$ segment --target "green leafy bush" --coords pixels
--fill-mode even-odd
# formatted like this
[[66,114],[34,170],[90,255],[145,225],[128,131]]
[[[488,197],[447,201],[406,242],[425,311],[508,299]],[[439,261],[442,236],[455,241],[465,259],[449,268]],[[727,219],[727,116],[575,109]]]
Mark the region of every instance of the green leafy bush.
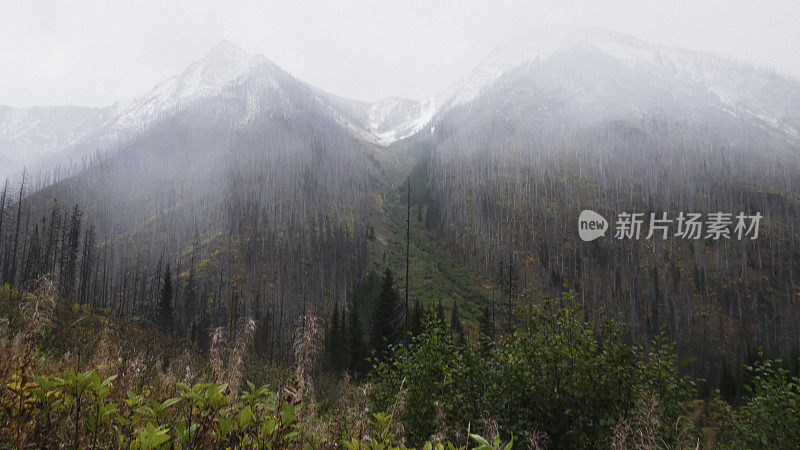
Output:
[[[501,435],[519,442],[544,439],[552,448],[581,448],[598,446],[609,441],[616,425],[622,420],[636,421],[634,411],[641,401],[653,399],[660,419],[658,432],[673,428],[682,413],[681,403],[692,395],[693,388],[689,380],[679,377],[672,348],[659,340],[646,349],[624,343],[622,329],[610,321],[595,329],[584,317],[568,293],[561,298],[523,309],[518,313],[520,324],[513,333],[498,341],[488,353],[483,354],[470,343],[460,343],[440,322],[429,321],[424,332],[407,348],[397,348],[393,361],[376,365],[374,375],[373,403],[377,410],[386,410],[396,403],[402,406],[401,420],[410,443],[420,443],[435,435],[444,436],[455,442],[462,440],[457,431],[469,427],[489,434],[495,424],[500,427]],[[675,440],[663,431],[658,438],[667,445]]]
[[729,410],[730,418],[723,427],[722,443],[734,448],[770,449],[775,448],[800,448],[800,378],[788,376],[788,370],[781,368],[781,360],[763,360],[744,367],[752,379],[752,384],[745,387],[749,395],[745,404],[737,410]]
[[373,391],[373,399],[376,410],[385,411],[396,409],[402,410],[401,418],[408,443],[421,444],[437,433],[452,440],[467,440],[465,435],[458,436],[459,430],[466,430],[470,422],[475,423],[480,420],[480,412],[485,409],[485,396],[481,394],[487,387],[486,369],[483,365],[483,361],[471,346],[459,343],[441,320],[431,318],[426,325],[426,331],[415,338],[412,344],[407,348],[401,346],[395,349],[395,356],[391,361],[377,363],[375,370],[375,385]]

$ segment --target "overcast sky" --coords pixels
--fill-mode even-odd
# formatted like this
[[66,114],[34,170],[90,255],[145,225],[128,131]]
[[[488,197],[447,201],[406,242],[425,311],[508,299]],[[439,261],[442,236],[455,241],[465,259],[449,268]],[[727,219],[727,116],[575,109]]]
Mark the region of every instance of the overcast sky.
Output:
[[527,30],[557,25],[589,25],[627,32],[647,41],[702,50],[777,68],[779,72],[800,76],[800,4],[797,0],[769,1],[720,0],[708,1],[593,0],[580,2],[550,1],[383,1],[218,1],[70,1],[0,0],[0,104],[18,106],[65,104],[101,106],[142,93],[166,77],[180,72],[188,63],[201,57],[217,42],[225,38],[248,52],[263,54],[295,76],[336,94],[371,101],[387,96],[418,98],[431,96],[478,64],[495,46]]

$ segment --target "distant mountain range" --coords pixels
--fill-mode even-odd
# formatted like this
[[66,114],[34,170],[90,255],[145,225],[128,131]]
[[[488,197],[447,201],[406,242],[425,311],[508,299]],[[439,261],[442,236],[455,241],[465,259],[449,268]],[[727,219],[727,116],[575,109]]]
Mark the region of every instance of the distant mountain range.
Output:
[[[717,109],[767,129],[775,130],[795,140],[800,138],[800,83],[768,70],[703,53],[646,43],[629,35],[591,28],[560,28],[528,33],[495,49],[485,61],[435,97],[419,101],[397,98],[387,98],[370,104],[356,100],[344,99],[312,87],[325,107],[346,127],[366,141],[386,145],[410,137],[431,126],[449,110],[475,100],[509,72],[580,50],[587,54],[602,55],[640,73],[654,74],[666,83],[691,89],[694,95],[707,96]],[[143,95],[100,108],[62,107],[0,108],[0,178],[17,174],[24,166],[34,173],[62,165],[68,172],[87,157],[114,148],[119,139],[129,138],[155,121],[177,110],[222,94],[246,78],[266,88],[276,82],[266,68],[279,69],[264,56],[247,54],[227,41],[222,41],[201,59],[192,63],[181,73],[165,80]],[[254,73],[264,73],[263,79],[255,80]]]

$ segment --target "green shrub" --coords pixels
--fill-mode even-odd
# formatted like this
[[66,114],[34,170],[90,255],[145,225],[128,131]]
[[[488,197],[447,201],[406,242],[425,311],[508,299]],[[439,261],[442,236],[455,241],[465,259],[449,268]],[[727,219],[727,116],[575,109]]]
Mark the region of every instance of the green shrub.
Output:
[[752,384],[745,387],[748,394],[746,403],[737,410],[729,410],[730,418],[723,427],[722,442],[733,448],[765,448],[800,448],[800,378],[788,376],[788,370],[781,368],[781,360],[763,360],[744,367],[752,378]]
[[490,351],[482,353],[470,343],[461,344],[438,322],[428,322],[426,328],[408,348],[397,348],[393,361],[376,365],[374,375],[373,404],[377,410],[391,410],[397,402],[402,407],[401,420],[409,443],[420,443],[435,435],[444,436],[455,442],[467,441],[457,432],[469,427],[489,434],[494,424],[499,426],[502,437],[520,442],[544,439],[550,448],[586,448],[606,445],[619,422],[628,419],[631,424],[636,424],[635,411],[642,401],[651,401],[659,418],[658,440],[668,445],[676,440],[669,433],[682,413],[682,403],[691,397],[694,388],[689,380],[678,376],[674,351],[660,339],[646,349],[625,344],[621,327],[610,321],[596,328],[586,321],[569,293],[556,300],[548,300],[542,305],[519,309],[517,330],[497,342]]
[[419,445],[435,434],[440,434],[453,440],[466,440],[462,430],[466,430],[469,424],[479,422],[485,398],[481,393],[486,387],[485,369],[482,360],[471,346],[459,343],[442,321],[431,318],[425,323],[425,332],[416,337],[408,348],[401,346],[396,349],[392,361],[377,363],[374,374],[373,403],[377,411],[392,411],[397,408],[402,410],[401,419],[405,429],[405,435],[409,443]]

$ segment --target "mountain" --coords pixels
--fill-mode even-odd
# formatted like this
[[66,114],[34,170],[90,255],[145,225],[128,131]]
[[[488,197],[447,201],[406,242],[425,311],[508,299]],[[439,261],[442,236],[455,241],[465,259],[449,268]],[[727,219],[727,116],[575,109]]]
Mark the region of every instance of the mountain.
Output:
[[[491,312],[513,323],[513,301],[556,295],[565,288],[575,291],[584,311],[598,320],[608,314],[626,322],[630,339],[648,338],[663,332],[675,341],[680,355],[699,359],[689,370],[704,376],[718,373],[720,357],[742,362],[749,346],[762,345],[781,355],[794,351],[800,318],[794,305],[800,268],[800,241],[796,221],[800,214],[800,139],[797,134],[800,84],[770,72],[698,53],[646,44],[628,36],[593,30],[582,30],[532,39],[528,36],[494,52],[487,61],[432,101],[431,119],[405,142],[420,158],[413,172],[421,182],[414,188],[429,231],[476,274],[494,284],[505,300]],[[676,219],[681,213],[699,213],[705,218],[716,212],[763,216],[758,239],[709,239],[705,233],[695,240],[679,236]],[[579,239],[576,220],[583,209],[594,210],[609,220],[614,230],[619,213],[642,213],[644,220],[639,239],[618,239],[613,232],[591,243]],[[648,238],[651,214],[660,218],[665,212],[672,221],[669,237]]]
[[260,343],[276,353],[293,329],[293,320],[307,309],[345,303],[351,284],[360,279],[369,263],[368,218],[375,216],[386,176],[378,161],[388,150],[374,146],[356,122],[366,113],[367,105],[334,96],[298,80],[264,57],[247,55],[224,42],[185,70],[134,100],[116,103],[106,110],[110,118],[81,137],[78,143],[61,150],[61,157],[84,155],[101,148],[102,155],[87,159],[71,173],[30,193],[24,200],[26,243],[18,253],[14,232],[0,228],[4,280],[26,282],[56,266],[63,293],[93,306],[113,308],[117,313],[157,321],[159,312],[155,305],[165,265],[169,263],[176,274],[175,328],[184,336],[207,334],[196,330],[237,323],[243,317],[259,317]]
[[[57,167],[66,167],[62,175],[73,173],[86,158],[114,149],[118,142],[135,135],[158,120],[175,112],[222,94],[240,78],[257,73],[264,73],[263,69],[274,65],[266,57],[246,53],[227,41],[221,41],[202,58],[192,63],[180,73],[163,81],[147,92],[135,98],[117,101],[110,106],[99,108],[61,107],[13,108],[0,106],[0,154],[0,158],[10,161],[0,172],[0,178],[18,174],[25,165],[30,172],[50,171]],[[366,110],[366,106],[355,106],[358,102],[344,99],[316,90],[320,97],[340,116],[350,118],[354,109]],[[276,83],[274,77],[269,76],[257,82],[268,85]],[[350,119],[360,125],[354,127],[359,133],[363,132],[360,126],[362,119]]]
[[263,65],[268,65],[272,63],[261,55],[250,55],[227,41],[221,41],[206,54],[203,58],[192,63],[178,75],[168,78],[143,95],[132,99],[115,102],[111,107],[114,112],[113,130],[118,132],[142,127],[162,115],[179,107],[184,107],[198,101],[216,96],[239,77]]
[[717,98],[721,109],[729,113],[759,121],[762,126],[778,130],[795,139],[800,137],[800,84],[795,80],[783,77],[770,70],[759,68],[700,52],[674,48],[645,42],[629,35],[596,28],[566,27],[534,31],[520,36],[495,49],[486,60],[435,97],[423,100],[414,105],[405,105],[407,120],[370,128],[377,131],[383,143],[389,143],[414,135],[444,113],[477,98],[506,73],[526,65],[543,61],[560,53],[578,48],[594,50],[628,67],[658,72],[664,76],[692,84]]
[[422,112],[419,102],[409,99],[390,97],[378,101],[370,105],[367,113],[368,115],[365,124],[366,128],[376,135],[381,143],[387,145],[397,140],[396,136],[405,136],[416,131],[414,123],[419,117]]
[[67,107],[46,107],[14,108],[2,106],[0,110],[0,179],[10,176],[22,170],[24,166],[39,166],[47,156],[62,149],[75,145],[97,128],[108,118],[109,110],[102,108]]

